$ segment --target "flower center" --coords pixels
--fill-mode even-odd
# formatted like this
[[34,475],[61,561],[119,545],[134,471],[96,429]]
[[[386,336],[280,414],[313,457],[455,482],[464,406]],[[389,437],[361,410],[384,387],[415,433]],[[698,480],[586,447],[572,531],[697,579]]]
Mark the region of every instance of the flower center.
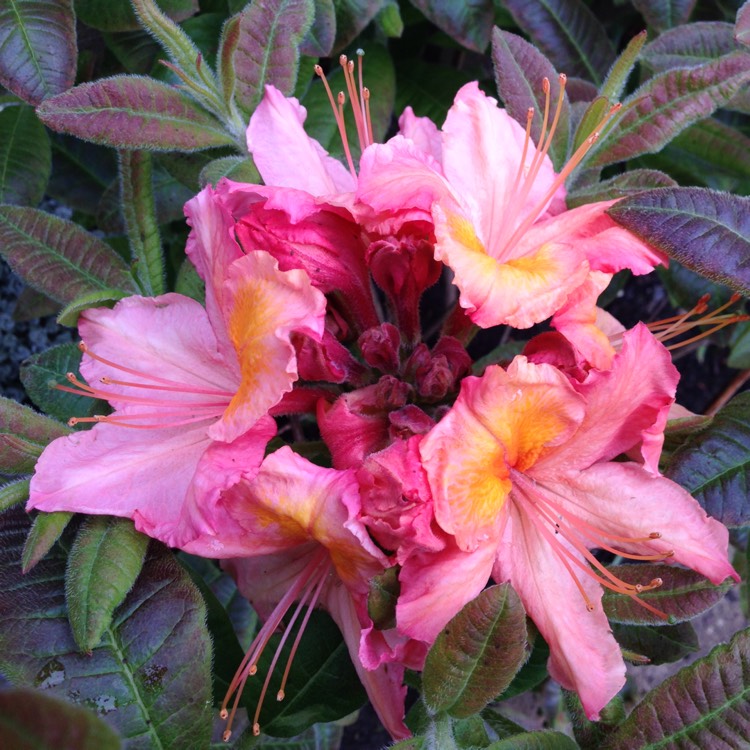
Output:
[[[368,88],[363,86],[363,62],[364,52],[361,48],[356,53],[358,58],[357,73],[356,79],[354,72],[355,66],[354,61],[348,59],[346,55],[340,55],[339,62],[342,68],[354,118],[357,135],[361,151],[373,143],[373,134],[370,110],[370,92]],[[357,180],[357,175],[349,144],[344,113],[344,106],[346,102],[346,96],[343,91],[339,91],[335,100],[332,92],[322,67],[316,63],[314,67],[315,74],[320,77],[326,90],[342,142],[348,166],[353,177]]]
[[513,486],[512,499],[523,508],[527,517],[550,546],[571,577],[582,596],[589,611],[596,609],[584,589],[574,567],[600,584],[617,593],[629,596],[640,605],[662,619],[669,620],[667,615],[639,597],[641,593],[655,589],[662,585],[662,579],[656,578],[645,584],[633,584],[625,582],[612,573],[590,552],[590,548],[600,548],[627,559],[643,561],[662,561],[674,555],[674,550],[652,554],[635,554],[616,548],[612,544],[640,545],[652,543],[662,537],[659,531],[648,532],[643,537],[629,537],[616,535],[605,531],[585,521],[564,508],[563,504],[554,499],[557,493],[548,487],[543,487],[521,472],[511,468]]
[[[136,378],[136,380],[119,380],[105,375],[98,381],[104,385],[124,387],[127,391],[123,393],[92,386],[81,381],[70,371],[66,376],[72,387],[57,384],[54,388],[80,396],[118,402],[136,407],[139,411],[128,414],[98,415],[91,417],[71,417],[68,421],[69,426],[90,422],[101,422],[139,429],[154,429],[180,426],[222,416],[234,395],[229,392],[171,380],[121,365],[95,354],[83,341],[78,346],[82,353],[99,362]],[[140,411],[141,407],[157,407],[156,411]],[[187,398],[171,398],[166,394],[179,394]],[[197,401],[196,396],[205,399]]]
[[[296,600],[297,605],[283,631],[265,678],[253,718],[252,730],[255,737],[260,735],[259,717],[271,679],[284,647],[303,608],[307,608],[289,653],[277,696],[277,702],[285,699],[285,688],[293,660],[305,629],[331,571],[331,561],[327,550],[322,546],[315,554],[277,605],[253,641],[229,686],[221,706],[220,717],[227,722],[223,735],[223,741],[228,742],[232,733],[232,726],[243,690],[248,678],[256,674],[259,660],[274,633]],[[234,695],[232,709],[227,708]]]

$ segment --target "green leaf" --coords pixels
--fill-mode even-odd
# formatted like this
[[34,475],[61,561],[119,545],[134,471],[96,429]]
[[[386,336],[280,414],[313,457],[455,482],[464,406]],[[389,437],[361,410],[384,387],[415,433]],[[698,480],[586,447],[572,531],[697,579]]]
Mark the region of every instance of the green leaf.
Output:
[[335,40],[336,28],[336,18],[333,0],[315,0],[314,5],[315,16],[312,25],[299,46],[300,54],[313,58],[326,57],[330,55]]
[[750,46],[750,6],[746,1],[740,8],[737,13],[735,24],[735,38],[738,43],[746,46]]
[[[646,564],[630,565],[626,564],[607,567],[612,574],[627,583],[648,585],[654,579],[660,578],[663,583],[658,588],[638,594],[640,598],[668,615],[670,624],[689,620],[711,608],[723,597],[730,586],[729,581],[717,587],[703,576],[691,570],[663,564]],[[607,589],[601,601],[605,612],[610,621],[632,624],[664,624],[665,620],[640,605],[630,597]],[[665,529],[665,539],[670,535]]]
[[730,643],[715,647],[708,656],[681,670],[646,695],[617,730],[611,736],[602,750],[653,750],[670,747],[695,747],[702,748],[723,747],[734,748],[745,747],[750,733],[750,715],[748,711],[750,688],[750,629],[735,634]]
[[161,53],[161,47],[149,33],[140,28],[136,31],[132,31],[108,33],[103,33],[102,36],[107,47],[117,59],[122,67],[124,72],[143,75],[150,73],[154,68]]
[[77,53],[75,23],[71,0],[8,0],[0,5],[0,83],[26,102],[36,105],[45,98],[66,90],[74,83]]
[[100,645],[90,655],[78,653],[66,615],[64,581],[65,553],[58,547],[29,574],[20,575],[18,560],[28,525],[26,513],[10,511],[3,515],[0,527],[0,669],[14,685],[41,687],[49,694],[95,709],[110,726],[118,730],[128,747],[203,750],[209,745],[211,727],[210,642],[205,626],[205,610],[201,596],[170,552],[154,544],[137,582],[118,610]]
[[572,208],[589,203],[617,199],[644,192],[646,190],[662,187],[673,187],[678,184],[668,175],[657,170],[645,169],[634,169],[606,180],[589,185],[584,188],[571,190],[566,197],[568,207]]
[[234,181],[252,184],[261,184],[262,180],[260,175],[251,158],[240,156],[228,156],[211,161],[200,171],[200,185],[210,184],[215,185],[221,179],[226,177]]
[[507,687],[527,657],[527,635],[524,609],[515,591],[507,583],[487,588],[461,610],[440,633],[428,654],[423,673],[424,699],[431,709],[462,718],[476,713]]
[[471,80],[466,73],[455,68],[428,63],[417,58],[410,58],[399,62],[397,72],[397,79],[395,103],[397,112],[402,112],[407,106],[411,106],[417,115],[428,117],[437,124],[442,124],[459,88]]
[[647,34],[645,30],[632,38],[628,43],[625,49],[617,58],[608,72],[600,91],[601,95],[612,102],[619,100],[624,90],[632,70],[639,58],[643,47],[647,39]]
[[[542,132],[543,114],[545,110],[545,95],[542,88],[542,79],[547,78],[550,83],[550,98],[553,107],[558,100],[560,84],[557,72],[549,61],[533,46],[520,37],[496,28],[492,34],[492,58],[498,92],[509,114],[525,128],[528,110],[533,107],[534,113],[531,129],[531,136],[535,143],[539,143]],[[570,109],[567,95],[564,95],[560,116],[549,153],[558,172],[566,160],[570,136]]]
[[14,506],[27,501],[29,496],[29,492],[30,480],[24,479],[17,479],[0,486],[0,513]]
[[0,202],[21,205],[37,206],[43,196],[51,171],[51,146],[46,130],[36,116],[33,108],[24,105],[6,107],[0,111],[0,172],[2,176],[0,184]]
[[696,67],[668,70],[651,78],[632,94],[624,103],[620,114],[608,132],[590,152],[585,162],[587,166],[604,166],[626,160],[644,154],[657,152],[688,126],[708,116],[725,104],[750,80],[750,55],[734,53]]
[[646,21],[658,31],[662,31],[686,23],[696,3],[696,0],[632,0],[634,7],[639,11]]
[[165,293],[165,263],[155,209],[153,186],[151,157],[146,151],[119,151],[120,163],[120,182],[121,204],[136,273],[142,288],[147,295],[155,296]]
[[529,641],[532,647],[529,657],[508,686],[499,697],[502,701],[536,688],[540,683],[548,677],[547,665],[550,654],[549,647],[530,620],[526,622],[529,629]]
[[[272,736],[287,737],[293,736],[316,722],[334,721],[353,712],[365,702],[366,696],[349,657],[348,650],[336,625],[326,613],[317,610],[312,613],[293,663],[285,690],[287,696],[283,701],[265,700],[260,716],[261,731]],[[279,641],[279,636],[274,636],[260,658],[257,675],[246,684],[241,702],[252,716],[258,703],[261,688]],[[280,685],[282,668],[277,666],[269,685],[268,696],[275,697]],[[286,664],[294,636],[287,641],[279,659],[279,665]]]
[[[75,8],[78,18],[87,25],[102,31],[133,31],[141,28],[130,0],[75,0]],[[159,5],[164,12],[175,21],[182,21],[198,12],[198,0],[159,0]]]
[[119,750],[122,744],[118,734],[90,710],[78,707],[39,691],[27,689],[0,690],[0,734],[6,747],[15,750]]
[[336,38],[332,52],[336,53],[343,50],[349,44],[356,39],[384,5],[385,0],[333,0],[336,13]]
[[42,451],[42,447],[12,434],[0,434],[0,472],[9,475],[27,474],[33,472],[36,462]]
[[177,89],[154,79],[141,76],[119,75],[79,85],[64,93],[46,100],[36,109],[40,119],[53,130],[70,134],[86,140],[119,148],[192,151],[232,144],[235,140],[224,129],[221,123]]
[[188,296],[204,305],[205,302],[205,282],[201,279],[192,263],[186,258],[180,266],[175,283],[175,292]]
[[741,527],[750,524],[750,500],[747,489],[749,484],[750,456],[747,447],[750,443],[750,393],[742,393],[737,396],[716,414],[712,423],[707,429],[689,438],[673,455],[665,473],[667,477],[681,485],[697,499],[708,513],[729,527]]
[[61,511],[52,513],[39,513],[35,518],[25,542],[21,558],[22,573],[28,573],[42,559],[46,556],[67,526],[74,513]]
[[69,343],[53,347],[26,360],[21,368],[20,378],[29,396],[36,405],[59,420],[66,422],[72,417],[84,417],[109,413],[109,406],[103,401],[58,390],[52,387],[56,384],[67,384],[66,373],[73,372],[80,380],[80,368],[81,352],[75,344]]
[[94,307],[108,306],[109,304],[117,301],[127,295],[120,290],[113,289],[97,291],[83,295],[67,305],[61,310],[57,316],[57,322],[61,325],[72,327],[76,325],[80,313],[87,309]]
[[750,294],[750,267],[746,261],[750,252],[750,198],[735,196],[701,188],[677,188],[658,189],[626,198],[609,209],[608,213],[616,221],[642,239],[661,250],[688,268],[716,282],[723,283],[744,294]]
[[13,434],[22,438],[28,442],[35,444],[39,452],[54,439],[70,433],[70,429],[66,426],[10,399],[0,397],[0,434]]
[[420,10],[428,19],[452,38],[469,49],[480,53],[484,52],[490,40],[490,33],[493,25],[494,11],[492,0],[481,0],[468,3],[463,0],[412,0],[412,4]]
[[398,580],[399,567],[393,566],[382,573],[372,578],[369,583],[369,593],[367,601],[368,614],[376,628],[382,630],[396,627],[396,606],[400,590],[400,584]]
[[65,305],[85,294],[113,288],[132,293],[138,291],[125,263],[107,244],[74,223],[32,208],[8,206],[0,206],[0,252],[14,271],[31,286]]
[[612,632],[619,645],[624,649],[646,657],[649,664],[662,664],[676,662],[688,655],[697,652],[700,646],[697,633],[691,623],[684,622],[673,625],[645,626],[628,625],[619,623],[612,623]]
[[518,25],[530,36],[532,41],[551,61],[555,67],[571,76],[577,76],[601,85],[605,71],[609,70],[615,59],[615,51],[608,38],[605,29],[587,6],[580,0],[505,0],[505,5]]
[[738,49],[733,37],[733,24],[718,22],[697,22],[671,29],[660,35],[643,49],[642,58],[644,64],[656,72],[660,72],[674,68],[695,67],[728,54]]
[[578,750],[578,745],[568,736],[556,731],[542,731],[526,732],[493,743],[487,746],[487,750]]
[[68,614],[75,641],[81,651],[90,652],[99,644],[105,631],[111,626],[113,613],[131,589],[142,568],[148,542],[148,537],[136,531],[130,519],[95,516],[87,519],[79,530],[69,555],[65,583]]
[[299,61],[299,46],[312,24],[314,16],[314,8],[311,0],[271,0],[250,3],[240,15],[236,28],[236,41],[233,45],[231,61],[234,81],[234,94],[237,104],[245,115],[249,115],[255,110],[263,95],[265,85],[272,84],[286,95],[293,93],[297,80]]

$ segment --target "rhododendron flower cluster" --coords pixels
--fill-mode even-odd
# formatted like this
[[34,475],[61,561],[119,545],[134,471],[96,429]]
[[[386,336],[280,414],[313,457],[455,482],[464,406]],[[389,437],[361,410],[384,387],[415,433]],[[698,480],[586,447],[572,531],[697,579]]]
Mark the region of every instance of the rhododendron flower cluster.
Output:
[[[598,136],[593,134],[558,174],[548,155],[557,115],[547,112],[539,143],[513,119],[472,82],[459,91],[442,128],[406,109],[397,134],[384,143],[373,143],[368,92],[356,85],[352,63],[343,62],[360,145],[358,163],[345,135],[342,111],[331,96],[347,163],[337,161],[304,132],[305,109],[270,86],[249,124],[246,141],[264,185],[220,181],[188,202],[189,256],[206,285],[205,306],[178,294],[123,299],[111,309],[88,310],[80,320],[83,382],[71,375],[66,389],[109,402],[111,413],[91,418],[93,427],[56,440],[43,454],[32,482],[29,508],[111,514],[133,518],[138,530],[191,553],[219,559],[265,621],[231,685],[222,710],[230,737],[240,695],[275,630],[302,622],[287,665],[272,665],[284,673],[278,699],[312,608],[325,608],[339,625],[358,674],[383,723],[394,738],[406,737],[404,669],[421,669],[428,649],[447,622],[491,581],[511,583],[550,649],[549,672],[561,685],[577,692],[592,720],[624,684],[624,662],[601,605],[605,586],[662,615],[639,595],[660,585],[659,579],[627,584],[604,567],[596,549],[631,559],[686,565],[716,583],[737,575],[727,559],[728,534],[689,494],[658,472],[664,428],[679,379],[666,348],[645,325],[616,330],[596,309],[596,297],[619,269],[645,274],[666,259],[609,219],[611,200],[566,210],[564,181]],[[547,322],[554,328],[529,340],[523,354],[481,368],[469,343],[477,329],[501,326],[523,329]],[[374,622],[367,604],[371,579],[394,567],[400,587],[392,622]],[[252,724],[258,734],[269,675],[257,675],[264,685]],[[442,278],[448,294],[424,295]]]

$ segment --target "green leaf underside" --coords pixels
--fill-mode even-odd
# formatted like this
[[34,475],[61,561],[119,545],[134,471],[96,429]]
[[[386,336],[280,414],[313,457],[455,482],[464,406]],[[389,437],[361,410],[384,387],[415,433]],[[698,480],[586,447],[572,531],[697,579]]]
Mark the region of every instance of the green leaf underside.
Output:
[[741,393],[717,413],[712,422],[706,429],[690,437],[673,455],[665,473],[671,479],[685,488],[698,500],[708,513],[730,527],[741,527],[750,524],[750,500],[748,491],[750,462],[746,449],[750,441],[750,393]]
[[[642,593],[638,596],[670,617],[671,623],[682,622],[693,618],[714,606],[726,593],[730,585],[729,580],[720,586],[715,586],[703,576],[691,570],[660,564],[639,564],[637,565],[618,565],[607,567],[611,573],[627,583],[645,585],[657,578],[662,578],[663,584],[657,588]],[[634,624],[666,624],[664,620],[640,605],[630,597],[607,589],[604,594],[602,604],[607,617],[614,622]],[[668,539],[668,530],[664,530],[664,537]]]
[[669,678],[645,696],[605,745],[606,750],[663,750],[680,747],[712,748],[717,747],[735,748],[746,747],[750,731],[750,629],[735,634],[730,643],[718,646],[707,656]]
[[98,645],[105,630],[110,627],[114,610],[119,606],[132,587],[141,570],[149,538],[135,530],[132,521],[127,519],[96,516],[87,519],[79,531],[70,553],[66,574],[66,599],[69,617],[75,640],[82,651],[90,651]]
[[105,630],[102,644],[89,655],[79,654],[66,615],[64,592],[65,555],[58,547],[23,578],[17,562],[29,522],[22,511],[9,511],[0,518],[0,669],[14,685],[40,688],[69,701],[91,707],[122,735],[128,748],[204,750],[210,739],[210,642],[204,625],[205,611],[200,594],[169,552],[155,544],[132,591],[115,613],[112,625]]
[[677,188],[660,189],[627,198],[609,209],[608,213],[621,225],[690,269],[716,282],[723,283],[745,294],[750,294],[750,198],[726,194],[702,188]]
[[41,692],[27,689],[0,690],[0,733],[5,747],[15,750],[117,750],[123,746],[117,733],[91,711],[74,705]]
[[505,689],[528,656],[525,613],[518,597],[508,583],[487,588],[464,607],[441,632],[428,654],[423,673],[424,700],[434,711],[446,711],[455,717],[467,717],[479,711],[491,700]]
[[126,264],[108,245],[74,223],[32,208],[8,206],[0,206],[0,251],[13,270],[29,284],[59,302],[66,304],[87,293],[113,288],[135,293],[136,288]]
[[35,518],[25,542],[21,558],[22,570],[25,574],[32,569],[39,561],[45,557],[59,538],[73,517],[73,513],[60,511],[51,513],[39,513]]
[[65,91],[74,83],[77,56],[75,22],[71,0],[8,0],[0,5],[0,83],[28,103],[36,105],[46,97]]
[[233,137],[224,130],[220,122],[177,89],[154,79],[135,75],[121,75],[82,84],[46,101],[36,109],[40,119],[52,129],[66,133],[97,143],[120,148],[191,151],[232,144]]

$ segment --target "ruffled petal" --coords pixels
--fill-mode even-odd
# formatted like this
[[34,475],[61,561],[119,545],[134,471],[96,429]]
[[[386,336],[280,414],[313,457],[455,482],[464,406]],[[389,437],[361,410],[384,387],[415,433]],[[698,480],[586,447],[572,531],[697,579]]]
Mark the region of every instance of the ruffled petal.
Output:
[[399,134],[412,141],[419,150],[429,155],[438,163],[442,163],[442,140],[440,132],[432,120],[427,117],[417,117],[410,106],[407,106],[398,121],[399,125]]
[[266,185],[296,188],[317,196],[353,191],[355,187],[355,180],[343,164],[329,155],[318,142],[307,135],[302,127],[308,113],[295,97],[286,97],[272,85],[267,85],[264,97],[251,117],[247,133],[248,148]]

